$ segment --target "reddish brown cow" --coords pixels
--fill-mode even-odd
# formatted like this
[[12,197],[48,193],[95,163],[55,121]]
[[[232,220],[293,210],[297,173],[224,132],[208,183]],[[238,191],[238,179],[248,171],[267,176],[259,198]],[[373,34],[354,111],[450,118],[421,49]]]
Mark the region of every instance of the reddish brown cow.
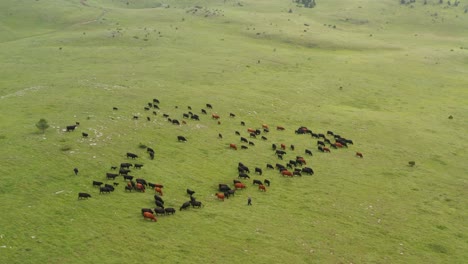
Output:
[[212,113],[212,118],[215,119],[219,119],[220,117],[218,114]]
[[143,215],[144,219],[151,219],[151,221],[157,222],[157,220],[155,216],[150,212],[144,212]]
[[237,148],[236,144],[232,143],[228,146],[232,149],[237,150]]
[[225,195],[222,193],[217,193],[215,194],[218,199],[224,201]]
[[339,142],[336,142],[335,145],[336,147],[341,148],[344,146]]
[[281,173],[281,175],[286,176],[293,177],[293,173],[290,171],[286,170],[282,170]]
[[286,145],[284,144],[282,144],[280,145],[281,149],[285,150],[286,149]]
[[235,186],[235,189],[242,189],[246,188],[245,184],[241,183],[237,183],[233,186]]
[[252,128],[249,128],[247,129],[248,133],[255,133],[256,130]]
[[302,165],[306,165],[306,162],[304,158],[302,157],[298,157],[296,160],[296,161],[301,163]]
[[356,152],[356,156],[362,158],[363,158],[363,154],[359,152]]
[[323,149],[323,152],[331,152],[329,148],[325,147],[321,148]]
[[281,126],[277,126],[277,130],[281,130],[281,131],[285,130],[285,128]]
[[264,129],[268,129],[269,128],[267,124],[262,124],[262,128]]
[[258,188],[260,190],[266,192],[266,187],[262,184],[263,185],[259,185]]
[[143,192],[145,192],[145,186],[143,184],[139,183],[137,183],[136,186],[136,190]]
[[161,188],[160,187],[156,187],[154,188],[155,192],[156,192],[161,196],[163,196],[163,193]]

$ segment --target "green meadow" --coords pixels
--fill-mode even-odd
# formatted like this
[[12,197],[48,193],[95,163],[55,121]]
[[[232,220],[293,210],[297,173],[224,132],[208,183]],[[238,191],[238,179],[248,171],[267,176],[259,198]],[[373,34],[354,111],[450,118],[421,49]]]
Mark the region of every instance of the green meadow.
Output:
[[[314,9],[286,0],[35,0],[0,0],[0,199],[0,263],[380,263],[465,263],[468,258],[468,137],[468,2],[428,0],[402,4],[400,0],[317,0]],[[157,223],[142,219],[141,208],[155,208],[153,191],[125,193],[123,177],[108,181],[104,175],[123,162],[144,164],[141,170],[132,169],[130,175],[163,185],[165,206],[177,208],[175,215],[157,216]],[[317,138],[293,133],[302,125],[319,134],[331,131],[355,142],[351,146],[326,153],[317,151]],[[223,202],[215,198],[219,182],[232,185],[240,161],[252,170],[246,188]],[[285,163],[302,155],[316,174],[290,178],[266,168],[266,164]],[[179,211],[179,207],[189,199],[185,189],[191,188],[204,207]],[[261,128],[264,123],[270,127],[265,140],[250,138],[246,128]],[[111,194],[99,194],[99,188],[91,186],[93,180],[119,184]],[[287,144],[284,160],[277,159],[272,144]],[[265,193],[252,184],[252,179],[272,181]],[[34,126],[43,117],[51,126],[43,133]],[[201,121],[182,118],[189,106]],[[154,97],[160,101],[159,109],[143,109]],[[151,161],[144,146],[155,149],[155,159]],[[74,132],[64,132],[65,126],[81,123]],[[256,145],[241,143],[237,131]],[[78,192],[90,193],[92,198],[78,200]],[[126,159],[127,151],[140,155],[136,160]],[[186,124],[173,125],[163,114]],[[262,176],[253,173],[255,166],[263,169]],[[210,117],[213,112],[221,116],[219,123]],[[179,135],[187,137],[186,143],[176,141]],[[239,150],[229,149],[229,143],[236,143]],[[305,149],[312,150],[313,156],[305,155]],[[254,205],[246,206],[249,195]]]

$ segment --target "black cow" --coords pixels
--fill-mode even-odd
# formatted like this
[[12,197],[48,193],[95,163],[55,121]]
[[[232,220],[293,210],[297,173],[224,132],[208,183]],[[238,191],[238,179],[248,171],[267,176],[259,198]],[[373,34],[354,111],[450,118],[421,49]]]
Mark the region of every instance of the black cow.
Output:
[[260,185],[264,184],[259,180],[255,179],[253,181],[254,186],[256,184]]
[[202,202],[198,201],[192,201],[190,202],[193,208],[198,207],[196,208],[201,208],[202,206]]
[[200,120],[198,115],[195,114],[191,116],[191,119],[199,121]]
[[148,186],[147,182],[146,181],[146,180],[139,178],[140,179],[136,179],[136,182],[146,186]]
[[118,107],[113,107],[113,110],[118,110]]
[[248,149],[248,147],[244,145],[241,145],[241,149]]
[[236,115],[232,113],[230,113],[230,117],[235,117]]
[[173,121],[172,119],[172,124],[176,125],[180,125],[179,121],[175,119]]
[[293,152],[295,150],[295,146],[291,144],[290,147]]
[[241,125],[244,126],[245,126],[245,122],[243,121],[241,121]]
[[248,175],[245,173],[239,173],[238,178],[245,178],[243,179],[249,178],[250,179],[249,175]]
[[110,193],[111,191],[112,190],[106,187],[100,187],[100,194],[105,193]]
[[146,148],[148,149],[146,149],[148,153],[151,152],[155,153],[154,152],[154,150],[152,148],[148,147]]
[[118,186],[119,184],[120,183],[114,182],[113,181],[113,186]]
[[192,202],[188,201],[184,203],[183,204],[180,208],[180,210],[181,212],[184,208],[185,210],[190,207],[191,203]]
[[312,156],[313,155],[311,150],[305,149],[305,153],[311,155]]
[[149,208],[142,208],[141,211],[142,215],[146,212],[148,212],[152,214],[154,214],[153,210]]
[[164,203],[160,202],[162,201],[155,200],[155,205],[158,207],[164,208]]
[[86,138],[90,135],[88,133],[82,132],[82,137]]
[[145,112],[146,111],[149,111],[151,109],[148,107],[144,107]]
[[188,189],[186,190],[187,194],[189,194],[191,197],[195,192],[195,191]]
[[79,171],[78,168],[74,168],[73,170],[75,174],[76,175],[77,175]]
[[265,185],[270,186],[270,181],[267,179],[265,179],[264,182]]
[[306,173],[310,175],[313,175],[314,173],[313,169],[309,167],[304,167],[303,169],[302,167],[302,172]]
[[235,132],[236,135],[240,135],[240,132],[236,131]]
[[116,170],[117,168],[117,166],[111,166],[110,170],[111,169],[112,170]]
[[318,150],[321,152],[324,152],[324,150],[322,146],[318,146]]
[[334,136],[334,133],[331,131],[327,131],[327,135],[330,135]]
[[150,159],[153,160],[154,158],[154,154],[155,156],[154,152],[149,152]]
[[134,120],[138,120],[139,117],[135,115],[133,117]]
[[81,193],[81,191],[78,195],[78,199],[86,198],[86,199],[91,197],[91,195],[87,193]]
[[159,104],[160,102],[158,99],[154,98],[153,101],[153,103],[155,103]]
[[241,181],[234,179],[233,182],[234,186],[236,183],[241,183]]
[[106,183],[104,187],[109,189],[110,191],[114,191],[114,189],[113,185],[107,184]]
[[232,189],[226,184],[219,184],[219,191],[222,192],[228,191]]
[[134,168],[137,169],[141,169],[143,166],[143,164],[134,164]]
[[203,114],[207,114],[206,110],[205,109],[201,109],[201,113]]
[[126,168],[129,169],[127,168],[134,166],[130,163],[121,163],[120,166],[120,168]]
[[253,132],[248,135],[252,138],[256,138],[256,134]]
[[319,138],[318,134],[314,133],[311,133],[311,136],[314,138]]
[[189,118],[189,114],[185,113],[183,113],[183,118]]
[[166,208],[164,209],[166,214],[166,215],[173,214],[177,211],[173,208]]
[[233,190],[229,190],[224,193],[228,193],[230,197],[231,196],[234,196],[235,195],[235,191],[236,191],[234,188]]
[[77,126],[78,125],[69,125],[71,126],[66,126],[66,130],[67,132],[71,132],[74,131]]
[[242,137],[240,138],[241,142],[243,142],[247,143],[248,141],[246,138]]
[[130,180],[131,181],[134,177],[135,176],[127,175],[123,175],[124,181],[126,180]]
[[223,137],[221,133],[219,133],[218,136],[218,138],[222,139]]
[[103,182],[97,181],[93,181],[93,187],[96,186],[100,186],[104,183]]
[[126,191],[130,191],[130,193],[133,189],[133,187],[126,185],[128,186],[125,186],[124,190]]
[[133,159],[138,158],[138,155],[133,153],[128,153],[130,152],[126,153],[126,157],[128,158],[132,158]]
[[268,139],[264,136],[261,136],[262,141],[263,140],[267,140]]
[[179,142],[185,142],[188,140],[183,136],[178,136],[177,138]]
[[283,155],[279,154],[277,154],[278,159],[283,160]]
[[106,173],[106,178],[109,179],[115,180],[116,177],[120,175],[118,174],[110,173]]
[[255,169],[255,173],[259,173],[257,174],[262,175],[262,169],[257,167]]
[[270,169],[274,169],[273,165],[269,164],[266,164],[266,167]]
[[122,167],[119,171],[119,174],[122,175],[126,175],[130,172],[132,172],[128,169],[124,169]]
[[212,105],[210,104],[206,104],[206,106],[207,108],[212,109]]
[[283,150],[277,150],[274,152],[278,155],[284,155],[287,153]]
[[163,199],[159,196],[160,195],[155,194],[154,197],[155,201],[158,201],[162,203],[163,205],[164,203]]
[[255,132],[256,135],[260,135],[261,134],[261,130],[260,129],[256,129]]
[[155,214],[158,215],[165,215],[166,213],[164,208],[162,208],[156,207],[155,209],[154,207]]
[[317,141],[317,145],[321,146],[325,146],[325,143],[322,141]]
[[293,173],[293,175],[299,176],[303,176],[302,175],[300,171],[296,171],[296,169]]

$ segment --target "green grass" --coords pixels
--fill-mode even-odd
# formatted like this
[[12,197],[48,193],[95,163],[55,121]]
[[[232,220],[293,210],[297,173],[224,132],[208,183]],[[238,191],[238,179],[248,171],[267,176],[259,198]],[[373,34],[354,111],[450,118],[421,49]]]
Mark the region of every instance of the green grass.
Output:
[[[299,8],[291,1],[229,1],[128,1],[111,0],[64,1],[41,0],[37,1],[5,1],[0,4],[0,108],[0,141],[1,173],[0,263],[117,263],[122,262],[209,263],[463,263],[467,257],[467,145],[466,140],[468,104],[467,73],[468,50],[466,33],[468,21],[463,5],[447,8],[436,4],[405,6],[396,1],[319,1],[314,9]],[[164,200],[168,206],[177,208],[188,199],[185,188],[195,189],[197,198],[206,206],[158,218],[157,223],[142,220],[140,208],[154,206],[152,193],[124,193],[122,180],[114,193],[102,195],[90,185],[93,180],[104,181],[110,167],[126,161],[125,152],[137,153],[143,168],[130,174],[164,185]],[[231,183],[237,176],[237,162],[264,169],[264,176],[250,175],[256,179],[270,179],[273,183],[266,193],[259,192],[248,180],[246,190],[239,191],[234,198],[221,202],[214,198],[218,183]],[[294,144],[297,150],[288,152],[283,163],[301,154],[316,172],[314,176],[283,178],[276,171],[266,170],[265,165],[279,162],[270,149],[272,143]],[[321,133],[331,130],[356,142],[348,149],[332,150],[331,154],[317,153],[316,139],[294,134],[293,130],[302,125]],[[253,139],[255,145],[246,150],[228,150],[229,143],[241,144],[235,130],[247,137],[247,127],[259,128],[264,122],[272,127],[267,140]],[[181,120],[189,105],[201,118],[200,122],[188,120],[186,125],[175,126],[166,121],[162,114]],[[199,112],[209,102],[221,116],[221,125]],[[155,117],[143,109],[154,97],[162,101]],[[47,119],[51,127],[43,134],[34,126],[41,117]],[[150,160],[141,145],[156,149],[155,160]],[[93,197],[86,201],[77,201],[77,192],[89,192]],[[66,133],[63,128],[80,121],[76,132]],[[188,143],[177,143],[176,135],[186,135]],[[254,206],[246,207],[247,196],[252,196]],[[306,148],[314,152],[313,158],[303,155]],[[354,156],[356,150],[364,154],[363,160]],[[275,131],[277,124],[286,127],[286,131]],[[81,169],[78,176],[73,175],[73,167]],[[89,139],[81,138],[81,132],[89,133]],[[140,121],[132,120],[132,115],[140,115]],[[204,7],[192,14],[195,5]],[[408,161],[416,161],[415,167],[408,166]]]

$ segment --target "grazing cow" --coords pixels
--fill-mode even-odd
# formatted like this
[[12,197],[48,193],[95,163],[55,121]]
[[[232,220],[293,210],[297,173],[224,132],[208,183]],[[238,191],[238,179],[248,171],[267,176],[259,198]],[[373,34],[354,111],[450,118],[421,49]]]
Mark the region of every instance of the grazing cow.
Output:
[[268,139],[264,136],[261,136],[262,141],[263,140],[267,140]]
[[224,192],[231,190],[231,189],[228,185],[224,184],[219,184],[219,191]]
[[90,135],[88,133],[82,132],[82,137],[86,138]]
[[246,188],[245,184],[241,183],[237,183],[233,186],[235,186],[235,189],[242,189]]
[[141,169],[143,166],[143,164],[134,164],[134,168],[137,169]]
[[155,204],[157,207],[164,208],[164,203],[160,202],[162,201],[156,200],[155,199]]
[[78,199],[86,198],[85,199],[92,197],[91,196],[91,195],[87,193],[82,193],[81,191],[78,195]]
[[103,182],[97,181],[93,181],[92,183],[94,188],[94,186],[100,186],[104,183]]
[[118,107],[113,107],[113,110],[118,110]]
[[317,145],[321,146],[325,146],[325,143],[322,141],[317,141]]
[[311,136],[314,138],[319,138],[318,134],[314,133],[311,133]]
[[152,213],[148,212],[144,212],[143,215],[144,219],[150,219],[152,221],[157,222],[157,219],[156,218]]
[[69,125],[71,126],[66,126],[66,132],[70,132],[74,131],[77,126],[78,125]]
[[290,147],[290,148],[293,152],[295,150],[295,146],[291,144]]
[[266,189],[265,185],[262,184],[258,186],[258,189],[262,191],[266,192]]
[[165,118],[168,118],[170,116],[167,114],[163,114],[164,119]]
[[138,155],[137,155],[133,153],[126,153],[126,157],[128,158],[132,158],[133,159],[138,158]]
[[192,121],[193,120],[200,121],[199,116],[195,114],[191,116]]
[[313,155],[311,150],[305,149],[305,154],[311,155],[312,156]]
[[183,118],[189,118],[189,114],[185,113],[183,113]]
[[180,210],[181,212],[184,208],[185,210],[190,207],[191,203],[192,202],[188,201],[184,203],[183,204],[180,208]]
[[129,191],[131,192],[133,189],[133,187],[131,186],[125,186],[124,190],[126,191],[124,192]]
[[359,152],[356,152],[355,156],[356,154],[356,158],[357,157],[363,158],[363,154]]
[[150,117],[147,117],[147,121],[151,121]]
[[335,136],[333,135],[335,134],[331,131],[327,131],[327,135]]
[[265,179],[264,182],[265,185],[270,186],[270,181],[267,179]]
[[155,201],[158,201],[162,203],[163,204],[164,204],[164,200],[157,194],[155,194],[154,197]]
[[238,178],[242,178],[245,179],[249,178],[250,179],[249,175],[245,173],[240,173],[238,176]]
[[255,169],[255,173],[259,173],[257,174],[262,175],[262,169],[257,167]]
[[235,190],[229,190],[224,193],[226,194],[227,192],[228,196],[226,197],[230,196],[234,196],[235,195],[235,191],[237,190],[233,189]]
[[243,142],[247,143],[248,141],[246,138],[242,137],[240,138],[241,142]]
[[245,126],[245,122],[243,121],[242,120],[240,124],[243,126]]
[[77,175],[79,171],[78,168],[74,168],[73,170],[75,174],[76,175]]
[[324,151],[322,146],[318,146],[318,150],[321,152],[325,152]]
[[241,149],[248,149],[248,147],[244,145],[241,145]]
[[266,134],[267,132],[268,134],[269,130],[268,128],[264,128],[263,130]]
[[172,120],[172,124],[176,125],[180,125],[180,122],[178,120],[174,119]]
[[145,192],[145,186],[143,184],[139,183],[137,183],[135,188],[136,190],[141,192]]
[[328,144],[332,144],[330,140],[326,138],[324,138],[324,142]]
[[116,170],[117,168],[117,166],[111,166],[110,170],[111,169],[112,170]]
[[415,161],[410,161],[409,160],[408,165],[411,167],[415,166]]
[[268,129],[270,127],[266,124],[262,124],[262,128],[264,129]]
[[141,211],[142,215],[146,212],[148,212],[152,214],[154,214],[153,210],[149,208],[142,208]]
[[163,193],[161,188],[160,187],[156,187],[154,188],[155,192],[156,192],[160,195],[163,196]]
[[116,177],[120,175],[118,174],[110,173],[106,173],[106,178],[109,179],[115,180]]
[[150,159],[153,160],[154,158],[154,154],[155,156],[154,152],[149,152]]
[[252,138],[256,138],[256,134],[252,132],[253,133],[251,133],[248,135]]
[[262,185],[263,184],[260,180],[254,179],[253,181],[253,185],[258,184],[258,185]]
[[187,139],[183,136],[177,136],[178,143],[179,142],[187,142]]
[[202,202],[198,201],[194,201],[196,200],[190,202],[193,208],[198,207],[196,208],[201,208],[202,206]]
[[237,148],[236,144],[232,143],[229,145],[229,148],[236,150],[237,150]]
[[164,209],[166,213],[166,215],[172,214],[172,215],[177,211],[173,208],[166,208]]
[[157,115],[157,112],[156,111],[152,111],[153,115]]
[[331,152],[329,148],[325,147],[323,147],[323,152],[329,152],[330,153]]
[[274,152],[278,155],[284,155],[287,153],[283,150],[277,150]]
[[203,114],[207,114],[206,110],[205,109],[201,109],[201,113]]
[[206,106],[207,108],[212,109],[212,105],[207,103]]
[[224,193],[215,193],[216,197],[220,200],[224,201],[225,197]]
[[285,166],[281,164],[278,163],[274,166],[280,171],[285,170]]
[[286,149],[286,145],[282,143],[280,146],[282,150],[285,150]]
[[326,138],[324,134],[320,133],[318,135],[319,139],[321,136],[324,140]]
[[146,111],[149,111],[151,109],[148,107],[144,107],[145,112]]
[[304,158],[302,157],[297,156],[296,159],[296,163],[299,163],[299,165],[306,165],[306,162]]
[[303,169],[302,167],[302,172],[305,173],[310,174],[308,175],[313,175],[314,173],[313,169],[309,167],[304,167]]
[[127,175],[123,175],[124,181],[129,180],[131,181],[134,177],[135,176]]
[[195,191],[188,189],[186,190],[187,194],[189,194],[191,197],[195,192]]
[[291,169],[293,169],[293,168],[292,164],[289,163],[285,165],[287,166],[287,167]]
[[105,193],[110,193],[111,191],[112,190],[107,187],[100,187],[100,194]]
[[236,131],[235,132],[236,135],[240,135],[240,132]]
[[292,165],[296,167],[297,165],[297,161],[293,160],[289,160],[289,164]]
[[274,150],[278,149],[277,148],[276,144],[272,144],[272,149]]
[[155,210],[154,211],[156,215],[165,215],[166,213],[164,208],[157,207],[153,209]]
[[121,163],[120,166],[120,168],[126,168],[129,169],[127,168],[134,166],[130,163]]
[[285,128],[281,126],[277,126],[277,130],[278,130],[282,131],[285,130]]
[[298,176],[302,176],[301,172],[300,171],[296,171],[296,169],[293,173],[293,175]]
[[282,172],[281,170],[281,175],[284,176],[286,176],[293,177],[293,173],[292,172],[287,170],[283,170]]
[[119,186],[119,183],[115,182],[113,182],[113,186]]
[[337,145],[335,144],[330,144],[330,147],[336,149],[337,149]]
[[255,143],[251,141],[247,142],[250,144],[248,145],[255,146]]
[[233,180],[233,184],[240,183],[241,183],[241,181],[234,179]]
[[218,136],[218,138],[222,139],[223,137],[221,133],[219,133]]
[[153,103],[159,104],[160,102],[158,99],[154,98],[153,101]]
[[230,113],[230,117],[235,117],[236,115],[234,113]]
[[266,167],[270,169],[274,169],[273,165],[269,164],[266,164]]
[[212,119],[219,119],[220,117],[218,114],[212,113]]
[[250,135],[250,133],[255,133],[256,130],[252,128],[248,128],[247,131]]
[[139,117],[135,115],[133,116],[133,120],[138,120]]

